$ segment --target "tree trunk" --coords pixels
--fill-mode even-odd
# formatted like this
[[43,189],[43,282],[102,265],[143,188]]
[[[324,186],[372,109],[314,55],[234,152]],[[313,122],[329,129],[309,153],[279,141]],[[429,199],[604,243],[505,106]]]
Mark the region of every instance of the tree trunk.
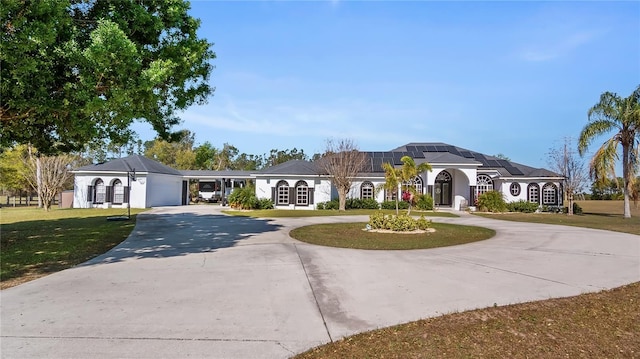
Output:
[[568,200],[568,215],[572,215],[574,214],[573,209],[573,194],[572,192],[568,192],[567,194]]
[[348,190],[344,189],[345,188],[340,188],[339,190],[338,188],[339,202],[339,211],[346,211],[346,198]]
[[630,204],[631,182],[631,173],[630,168],[631,164],[629,158],[630,146],[623,143],[622,149],[623,151],[623,158],[622,165],[623,169],[624,191],[623,189],[624,197],[624,218],[631,218]]

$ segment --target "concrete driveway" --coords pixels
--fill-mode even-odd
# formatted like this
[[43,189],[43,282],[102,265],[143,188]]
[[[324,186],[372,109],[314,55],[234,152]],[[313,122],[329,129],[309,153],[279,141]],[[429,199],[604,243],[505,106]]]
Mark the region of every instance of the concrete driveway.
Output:
[[498,234],[492,239],[471,244],[430,250],[398,251],[370,251],[328,248],[298,242],[287,236],[291,228],[313,223],[367,221],[365,217],[327,217],[267,220],[224,216],[213,206],[187,206],[155,209],[139,216],[135,230],[127,240],[111,251],[85,264],[1,292],[0,355],[6,358],[285,358],[315,346],[358,332],[462,310],[573,295],[615,287],[640,280],[640,236],[580,228],[499,221],[470,216],[434,219],[438,221],[478,225],[495,229]]

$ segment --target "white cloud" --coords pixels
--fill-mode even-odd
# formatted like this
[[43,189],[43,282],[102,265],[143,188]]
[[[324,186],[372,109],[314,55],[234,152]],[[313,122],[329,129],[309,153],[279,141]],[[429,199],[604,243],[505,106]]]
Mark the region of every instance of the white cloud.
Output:
[[548,61],[567,56],[582,46],[588,43],[597,37],[598,33],[594,31],[584,31],[563,35],[559,35],[551,33],[544,35],[542,39],[532,41],[532,43],[523,47],[519,51],[519,57],[526,61],[535,62],[539,62]]

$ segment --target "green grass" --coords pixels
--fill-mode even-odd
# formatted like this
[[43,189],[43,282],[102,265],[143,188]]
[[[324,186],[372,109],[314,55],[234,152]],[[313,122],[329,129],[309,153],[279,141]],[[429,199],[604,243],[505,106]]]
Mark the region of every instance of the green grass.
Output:
[[[273,218],[296,217],[338,216],[361,215],[370,215],[380,210],[358,209],[354,209],[345,211],[331,210],[290,210],[272,209],[270,210],[253,210],[249,211],[227,210],[222,212],[226,214],[238,216],[245,216],[259,218]],[[422,211],[412,210],[411,215],[419,216],[423,215],[427,217],[460,217],[452,212],[432,211]],[[381,210],[385,214],[395,214],[395,210]],[[406,211],[400,211],[400,213],[406,213]]]
[[632,218],[628,219],[623,218],[623,205],[622,201],[579,201],[577,202],[583,209],[584,214],[571,216],[563,214],[545,213],[506,213],[500,214],[476,213],[476,215],[489,218],[524,222],[565,225],[622,232],[640,235],[640,209],[631,204],[631,208]]
[[131,209],[132,219],[128,221],[107,221],[106,217],[126,215],[126,210],[120,209],[56,209],[46,212],[39,208],[0,208],[0,288],[4,289],[58,271],[72,267],[107,251],[127,238],[135,224],[135,215],[143,211],[139,209]]
[[586,294],[574,297],[496,307],[452,314],[358,334],[311,350],[294,357],[298,359],[367,358],[442,358],[446,359],[475,358],[640,358],[640,336],[637,331],[640,320],[640,282],[608,291]]
[[313,225],[297,228],[290,232],[290,236],[298,240],[308,243],[319,245],[344,248],[383,250],[394,250],[423,249],[456,245],[487,239],[495,235],[495,231],[486,228],[438,223],[432,223],[432,227],[437,231],[430,233],[411,234],[389,233],[379,233],[362,230],[367,223],[341,223],[337,224],[323,224]]
[[[332,358],[562,358],[640,358],[640,336],[637,331],[640,320],[640,282],[614,289],[567,298],[555,299],[456,313],[359,334],[311,350],[295,357],[299,359]],[[579,201],[586,214],[582,216],[568,216],[560,214],[530,214],[482,215],[487,217],[615,230],[638,235],[640,211],[636,207],[632,208],[632,219],[622,219],[622,201]]]

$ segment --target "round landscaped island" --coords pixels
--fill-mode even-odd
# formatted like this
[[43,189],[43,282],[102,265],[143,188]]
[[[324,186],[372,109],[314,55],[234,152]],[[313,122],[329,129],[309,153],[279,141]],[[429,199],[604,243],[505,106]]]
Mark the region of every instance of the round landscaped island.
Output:
[[334,247],[345,248],[379,250],[395,250],[426,249],[464,244],[487,239],[495,236],[495,231],[488,228],[440,223],[431,223],[430,227],[436,231],[428,230],[416,233],[398,232],[384,232],[369,230],[364,230],[368,223],[333,223],[312,225],[296,228],[289,233],[291,237],[300,241],[312,244]]

